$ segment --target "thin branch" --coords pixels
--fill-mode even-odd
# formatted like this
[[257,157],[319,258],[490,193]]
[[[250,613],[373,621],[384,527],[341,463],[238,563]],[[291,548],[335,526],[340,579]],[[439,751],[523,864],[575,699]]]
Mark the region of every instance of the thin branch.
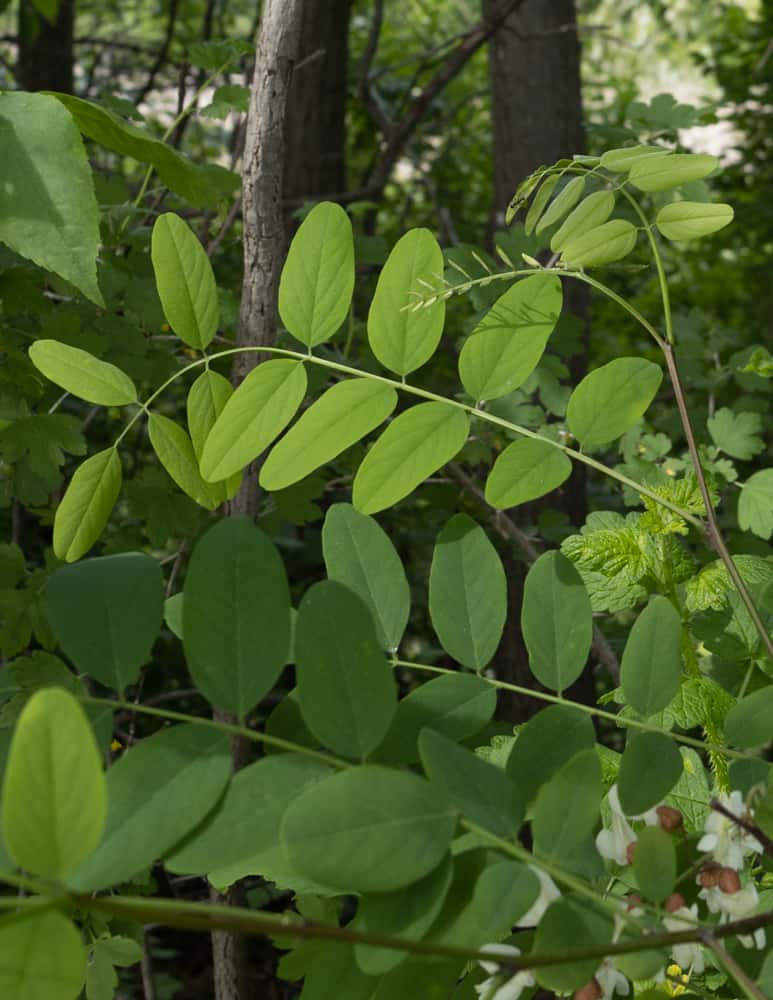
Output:
[[222,241],[240,213],[242,208],[242,197],[240,193],[231,207],[218,232],[208,244],[206,250],[208,257],[212,258],[221,245]]
[[710,807],[717,812],[729,819],[741,828],[758,840],[763,847],[765,853],[773,858],[773,840],[755,824],[743,817],[739,817],[729,810],[720,801],[713,797],[710,802]]
[[716,932],[719,928],[712,932],[705,930],[701,936],[702,943],[713,951],[721,963],[733,977],[746,995],[751,1000],[768,1000],[765,995],[724,947],[718,942]]
[[163,40],[143,86],[135,97],[134,103],[139,106],[155,86],[156,77],[165,64],[174,35],[179,6],[179,0],[169,0],[169,7],[166,28]]

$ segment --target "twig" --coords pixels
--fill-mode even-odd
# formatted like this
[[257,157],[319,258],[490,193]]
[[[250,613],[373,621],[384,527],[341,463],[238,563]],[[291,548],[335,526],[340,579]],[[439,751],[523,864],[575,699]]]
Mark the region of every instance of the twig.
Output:
[[233,224],[241,211],[242,205],[242,198],[240,193],[232,205],[219,230],[209,243],[206,250],[208,257],[212,258],[220,246],[226,234]]
[[730,954],[719,942],[715,932],[704,930],[701,936],[702,943],[714,952],[721,963],[733,977],[746,995],[751,1000],[767,1000],[765,995]]
[[136,96],[134,103],[138,106],[144,101],[148,94],[154,87],[156,78],[167,59],[169,51],[174,35],[175,26],[179,7],[179,0],[169,0],[168,16],[164,38],[144,84]]
[[152,960],[152,955],[147,927],[143,937],[143,943],[141,963],[141,972],[144,1000],[156,1000],[156,993],[153,973]]

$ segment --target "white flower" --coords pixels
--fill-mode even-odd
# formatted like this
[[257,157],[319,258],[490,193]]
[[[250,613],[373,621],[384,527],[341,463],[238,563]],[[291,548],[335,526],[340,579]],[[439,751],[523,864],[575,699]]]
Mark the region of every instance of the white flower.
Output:
[[539,879],[540,887],[539,895],[528,911],[516,923],[515,927],[534,927],[538,925],[545,911],[551,903],[561,895],[559,890],[549,875],[534,865],[528,865]]
[[602,964],[596,972],[594,977],[598,983],[602,993],[602,1000],[611,1000],[612,996],[616,993],[626,996],[630,993],[630,985],[627,978],[614,966],[612,960],[608,958]]
[[[673,946],[671,952],[674,962],[683,969],[688,970],[699,975],[705,970],[705,962],[703,948],[700,943],[687,942]],[[689,907],[684,906],[667,915],[663,921],[664,925],[669,932],[674,932],[694,929],[698,922],[698,908],[697,903]]]
[[[720,913],[720,924],[731,922],[752,915],[756,912],[759,900],[758,892],[754,883],[749,882],[746,886],[734,893],[725,893],[717,886],[702,889],[698,895],[705,900],[710,913]],[[766,941],[765,928],[759,928],[750,935],[739,935],[738,939],[743,946],[747,948],[754,946],[759,949],[764,948]]]
[[[505,971],[500,971],[500,964],[495,961],[480,961],[479,964],[490,977],[482,983],[473,987],[481,1000],[517,1000],[523,990],[535,985],[535,980],[531,972],[527,970],[520,971],[511,976]],[[514,946],[493,943],[482,946],[481,951],[507,958],[517,957],[521,954],[520,950]]]
[[[627,850],[630,844],[636,842],[637,837],[621,807],[616,784],[609,789],[607,800],[611,813],[611,829],[603,828],[596,837],[596,846],[600,855],[621,865],[628,864]],[[658,825],[659,821],[655,808],[644,813],[630,818],[636,820],[643,819],[647,825]]]
[[[714,859],[721,865],[739,870],[743,867],[745,854],[753,852],[761,853],[763,849],[758,840],[734,822],[716,810],[711,810],[704,824],[705,833],[697,845],[699,851],[711,852]],[[729,796],[723,792],[718,798],[719,802],[729,811],[740,818],[747,814],[741,791],[735,790]]]

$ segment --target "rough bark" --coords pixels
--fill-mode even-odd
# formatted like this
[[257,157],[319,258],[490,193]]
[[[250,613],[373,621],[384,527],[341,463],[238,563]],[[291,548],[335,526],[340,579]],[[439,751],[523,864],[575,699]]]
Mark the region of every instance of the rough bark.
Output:
[[[489,43],[489,65],[492,95],[493,167],[492,232],[504,226],[505,211],[519,182],[539,166],[584,151],[580,71],[580,45],[577,33],[575,0],[528,0],[511,15]],[[524,686],[533,683],[519,625],[525,565],[514,557],[507,566],[511,607],[508,626],[497,656],[497,667],[501,677]],[[574,384],[585,374],[587,358],[587,289],[578,283],[564,282],[565,311],[582,320],[586,349],[568,361]],[[586,512],[584,467],[576,463],[571,477],[559,494],[550,496],[550,506],[565,510],[573,524],[582,524]],[[507,709],[515,721],[522,721],[538,708],[536,701],[508,697]],[[584,701],[593,697],[592,675],[586,671],[572,694]],[[493,0],[483,0],[484,16],[491,16],[499,5]],[[525,512],[521,509],[514,516],[522,518]]]
[[51,23],[40,14],[29,0],[20,0],[18,15],[18,57],[16,74],[19,87],[28,91],[52,90],[67,93],[73,93],[73,45],[75,10],[75,0],[61,0],[56,19]]

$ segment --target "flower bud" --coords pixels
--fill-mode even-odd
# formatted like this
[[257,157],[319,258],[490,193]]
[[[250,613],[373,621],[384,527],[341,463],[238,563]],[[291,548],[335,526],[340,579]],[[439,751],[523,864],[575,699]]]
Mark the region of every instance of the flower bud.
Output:
[[633,864],[636,845],[636,841],[632,841],[627,845],[626,850],[626,857],[628,864]]
[[598,982],[595,978],[573,993],[573,1000],[599,1000],[602,996],[602,990]]
[[698,883],[704,888],[713,888],[717,886],[719,882],[719,877],[723,867],[715,862],[708,862],[701,870],[697,879]]
[[672,913],[680,909],[685,906],[685,899],[680,893],[672,893],[665,902],[664,907],[667,912]]
[[683,816],[679,810],[673,807],[665,805],[660,805],[655,810],[658,816],[660,825],[662,829],[668,832],[672,832],[682,827],[683,823]]
[[718,885],[722,892],[732,895],[740,891],[741,887],[740,879],[738,873],[735,869],[729,867],[725,867],[720,870],[718,877]]
[[637,908],[642,902],[642,898],[640,894],[636,893],[629,893],[626,897],[627,908],[629,911]]

